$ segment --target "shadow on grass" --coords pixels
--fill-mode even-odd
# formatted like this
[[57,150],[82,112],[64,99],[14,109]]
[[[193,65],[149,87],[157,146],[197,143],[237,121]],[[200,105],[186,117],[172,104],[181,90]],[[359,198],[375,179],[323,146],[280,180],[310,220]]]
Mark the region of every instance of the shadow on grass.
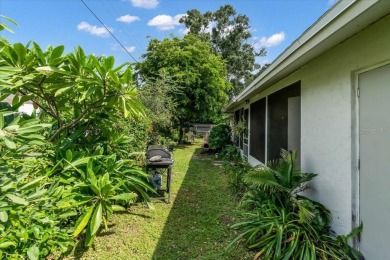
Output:
[[246,259],[246,250],[233,248],[226,250],[226,247],[233,237],[231,231],[230,226],[234,221],[236,215],[234,198],[231,193],[226,179],[220,167],[213,165],[213,160],[202,160],[201,155],[202,149],[198,147],[192,157],[186,175],[177,194],[164,227],[163,231],[153,255],[152,259]]

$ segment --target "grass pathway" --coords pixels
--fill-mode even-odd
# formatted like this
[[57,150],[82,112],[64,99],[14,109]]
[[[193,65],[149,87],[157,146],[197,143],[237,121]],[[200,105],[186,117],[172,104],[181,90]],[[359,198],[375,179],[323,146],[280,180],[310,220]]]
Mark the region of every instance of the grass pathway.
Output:
[[171,205],[161,201],[154,201],[155,210],[149,210],[141,205],[133,206],[128,213],[116,214],[112,217],[109,230],[101,232],[95,241],[94,247],[87,251],[75,253],[75,259],[165,259],[251,259],[251,255],[243,248],[239,246],[235,246],[227,250],[225,248],[234,235],[229,227],[238,216],[234,199],[229,189],[227,181],[221,167],[215,166],[213,161],[210,157],[201,155],[200,142],[193,145],[178,148],[174,153],[175,164],[173,169],[172,182]]

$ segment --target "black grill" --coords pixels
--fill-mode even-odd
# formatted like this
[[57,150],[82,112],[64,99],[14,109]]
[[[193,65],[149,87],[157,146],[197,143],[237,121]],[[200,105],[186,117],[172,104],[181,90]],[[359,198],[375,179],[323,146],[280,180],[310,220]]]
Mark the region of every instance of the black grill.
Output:
[[[152,168],[167,168],[173,165],[173,160],[171,152],[165,147],[161,145],[149,145],[147,153],[146,151],[146,156],[148,160],[146,165]],[[161,156],[161,159],[158,161],[153,161],[155,162],[150,161],[150,157],[151,158],[155,156]]]
[[[170,192],[171,174],[171,170],[173,166],[174,160],[173,160],[171,152],[165,147],[160,145],[153,145],[149,146],[146,154],[147,156],[147,168],[148,172],[154,170],[155,172],[157,168],[162,169],[167,169],[167,180],[166,189],[161,189],[157,191],[161,192],[165,192],[169,193],[167,198],[163,197],[162,198],[166,199],[168,204],[169,202],[170,204]],[[150,158],[157,156],[161,157],[159,160],[155,161],[151,161]]]

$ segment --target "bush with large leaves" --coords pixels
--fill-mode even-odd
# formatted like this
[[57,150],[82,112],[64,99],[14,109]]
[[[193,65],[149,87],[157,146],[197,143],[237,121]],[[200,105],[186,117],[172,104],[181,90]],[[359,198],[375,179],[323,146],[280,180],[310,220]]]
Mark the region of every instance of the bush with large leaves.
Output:
[[[56,210],[56,200],[54,187],[49,176],[52,163],[48,158],[48,150],[52,147],[39,132],[51,125],[39,124],[39,120],[35,119],[26,120],[21,116],[16,116],[12,122],[7,124],[4,119],[4,113],[0,113],[0,231],[0,255],[6,258],[19,258],[26,255],[31,259],[36,259],[51,252],[65,252],[74,244],[68,232],[71,227],[63,224],[67,221],[64,217],[65,211]],[[11,111],[5,114],[11,115]]]
[[[86,246],[91,245],[101,225],[107,226],[108,217],[116,210],[122,210],[140,197],[150,205],[150,201],[147,192],[152,190],[146,176],[130,157],[122,151],[130,146],[145,147],[144,140],[135,141],[142,134],[128,132],[127,124],[145,116],[142,105],[138,100],[136,88],[132,87],[132,71],[128,63],[115,68],[114,57],[96,57],[92,55],[85,55],[81,46],[69,54],[63,55],[64,46],[49,47],[44,52],[36,42],[25,45],[19,43],[11,44],[2,38],[0,42],[0,100],[14,94],[12,105],[1,105],[0,113],[0,258],[20,258],[39,259],[51,254],[56,257],[70,250],[74,245],[74,237],[86,232]],[[35,118],[35,112],[31,117],[14,112],[27,101],[31,101],[40,111],[39,119]],[[139,132],[146,131],[140,127]]]

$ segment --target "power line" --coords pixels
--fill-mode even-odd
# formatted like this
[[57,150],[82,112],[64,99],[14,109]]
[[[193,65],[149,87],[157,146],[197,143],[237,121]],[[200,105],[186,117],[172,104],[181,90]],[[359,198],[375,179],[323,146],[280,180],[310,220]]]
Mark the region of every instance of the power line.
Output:
[[133,56],[122,44],[111,31],[99,18],[89,7],[84,1],[85,0],[80,0],[85,6],[94,16],[101,24],[110,34],[118,43],[131,58],[136,62],[138,61],[133,57]]
[[[140,37],[134,37],[126,32],[129,30],[124,25],[124,23],[120,23],[122,30],[119,32],[123,34],[125,39],[129,39],[136,48],[135,52],[136,50],[140,55],[144,54],[142,53],[142,49],[138,46],[144,46],[148,45],[144,42],[141,43],[138,38]],[[118,8],[115,7],[112,0],[104,0],[100,2],[106,4],[107,4],[112,12],[110,13],[112,14],[114,19],[119,16],[119,13],[123,11],[118,12]],[[132,51],[133,55],[135,54]]]

